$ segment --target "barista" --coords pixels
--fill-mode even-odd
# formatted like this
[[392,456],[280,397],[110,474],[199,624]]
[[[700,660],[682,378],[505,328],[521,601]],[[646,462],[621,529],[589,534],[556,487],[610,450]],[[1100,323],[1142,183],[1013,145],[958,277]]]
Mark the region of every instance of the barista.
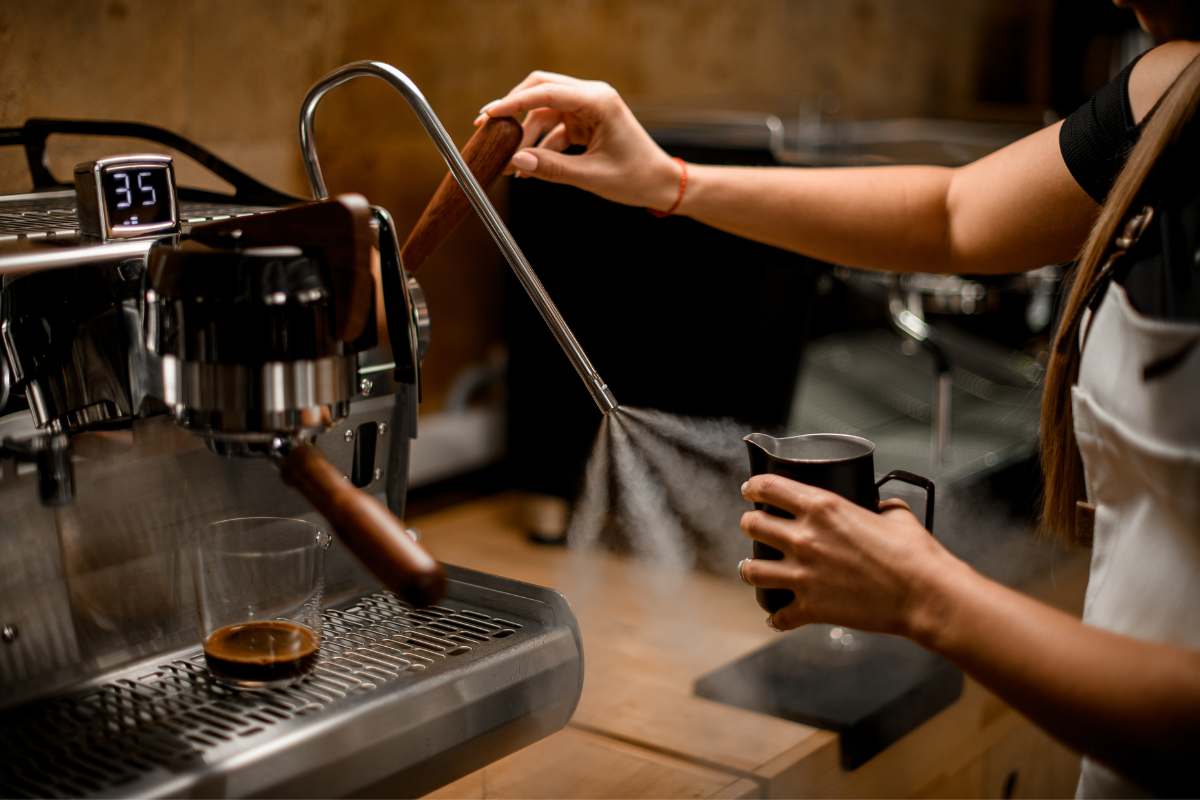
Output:
[[[517,174],[575,186],[621,203],[685,215],[723,230],[834,263],[902,272],[1005,273],[1078,259],[1051,359],[1043,402],[1042,455],[1046,479],[1043,522],[1065,540],[1094,542],[1083,622],[981,576],[945,550],[899,500],[884,500],[877,515],[828,492],[775,476],[755,476],[742,487],[744,498],[789,510],[794,521],[749,511],[741,520],[745,533],[784,552],[783,561],[746,560],[737,567],[743,579],[756,587],[791,589],[797,599],[767,621],[779,631],[819,621],[903,635],[941,653],[1085,757],[1078,792],[1090,796],[1196,790],[1200,737],[1200,267],[1200,116],[1200,9],[1185,0],[1117,0],[1133,8],[1143,26],[1161,41],[1070,117],[959,169],[911,166],[825,169],[698,166],[671,159],[650,139],[616,91],[604,83],[537,71],[479,116],[526,113],[524,142],[510,164]],[[573,144],[587,149],[580,155],[563,154]],[[1140,224],[1142,235],[1116,241]]]

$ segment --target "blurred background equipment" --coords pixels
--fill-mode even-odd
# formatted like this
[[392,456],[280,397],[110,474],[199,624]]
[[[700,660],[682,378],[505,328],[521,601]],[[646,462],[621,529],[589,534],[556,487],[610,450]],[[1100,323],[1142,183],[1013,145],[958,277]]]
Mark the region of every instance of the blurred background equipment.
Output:
[[[741,239],[683,218],[656,219],[642,209],[617,205],[566,187],[532,181],[511,183],[509,203],[514,232],[624,405],[664,410],[691,417],[730,417],[761,428],[776,429],[787,423],[817,271],[802,257]],[[599,423],[568,369],[552,358],[555,345],[535,315],[515,302],[518,288],[510,283],[507,295],[509,359],[508,390],[508,441],[522,444],[509,450],[510,477],[526,490],[571,498],[576,490]],[[763,163],[770,153],[731,149],[721,155],[725,163]],[[553,420],[554,437],[543,435],[549,420]],[[672,150],[692,159],[702,154]]]

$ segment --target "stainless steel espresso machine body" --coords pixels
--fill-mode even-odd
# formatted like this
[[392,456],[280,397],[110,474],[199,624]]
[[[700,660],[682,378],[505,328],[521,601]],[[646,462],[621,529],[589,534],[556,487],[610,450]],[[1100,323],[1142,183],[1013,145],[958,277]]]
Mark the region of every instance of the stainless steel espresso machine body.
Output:
[[[562,727],[573,711],[582,687],[582,651],[574,618],[564,599],[553,591],[446,564],[444,597],[431,604],[411,603],[382,588],[375,562],[369,571],[341,545],[329,553],[321,655],[313,672],[297,684],[267,692],[238,692],[211,681],[199,650],[191,572],[192,546],[209,522],[249,513],[320,519],[288,459],[305,450],[402,520],[429,314],[405,268],[388,212],[351,198],[310,205],[266,187],[190,142],[156,127],[124,123],[31,119],[22,127],[0,131],[0,143],[24,147],[34,190],[0,199],[0,593],[0,793],[4,796],[411,794],[428,791]],[[45,164],[46,140],[60,134],[135,137],[185,154],[235,187],[232,196],[175,186],[171,160],[162,154],[136,154],[79,165],[73,187],[56,179]],[[374,284],[328,267],[377,263],[384,289],[390,347],[375,342]],[[360,236],[324,235],[304,215],[337,215],[349,206]],[[221,282],[233,258],[241,283]]]

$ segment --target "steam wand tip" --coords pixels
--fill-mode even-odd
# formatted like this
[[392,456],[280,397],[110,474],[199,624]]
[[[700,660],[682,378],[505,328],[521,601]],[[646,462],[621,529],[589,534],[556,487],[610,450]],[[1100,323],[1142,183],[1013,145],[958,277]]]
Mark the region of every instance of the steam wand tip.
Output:
[[592,385],[592,390],[593,398],[598,406],[602,414],[606,416],[616,411],[620,405],[611,391],[606,384],[597,379]]

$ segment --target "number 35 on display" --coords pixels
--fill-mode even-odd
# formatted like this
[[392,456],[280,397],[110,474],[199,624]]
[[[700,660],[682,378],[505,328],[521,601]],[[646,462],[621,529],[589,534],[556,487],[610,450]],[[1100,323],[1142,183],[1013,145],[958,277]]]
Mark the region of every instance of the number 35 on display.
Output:
[[[116,207],[121,210],[133,206],[133,191],[131,187],[129,173],[123,172],[115,172],[112,177],[119,183],[114,190],[119,195],[123,195],[124,199],[117,202]],[[136,187],[144,198],[139,205],[150,206],[155,204],[157,200],[155,189],[144,181],[153,175],[150,171],[136,172]]]

